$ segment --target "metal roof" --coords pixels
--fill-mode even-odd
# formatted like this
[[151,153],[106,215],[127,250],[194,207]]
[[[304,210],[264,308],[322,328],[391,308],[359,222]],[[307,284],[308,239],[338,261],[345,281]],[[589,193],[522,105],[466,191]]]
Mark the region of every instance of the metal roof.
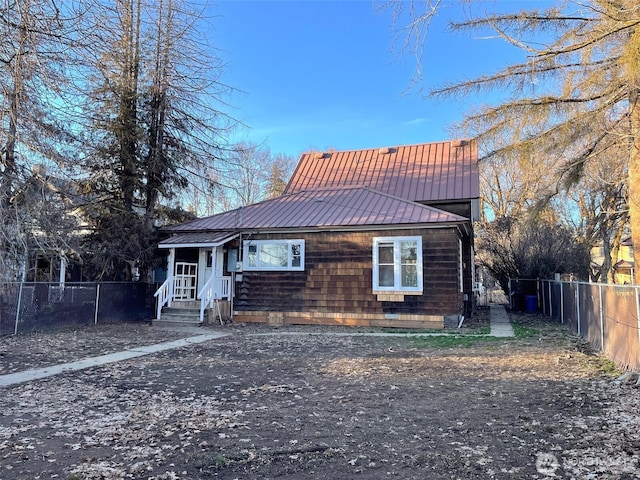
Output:
[[346,187],[322,188],[309,191],[300,191],[205,218],[195,220],[167,228],[170,232],[204,232],[214,230],[225,230],[229,232],[241,230],[262,230],[288,228],[305,228],[379,226],[392,225],[459,223],[468,222],[467,218],[434,208],[382,193],[366,187]]
[[177,234],[163,240],[159,244],[159,248],[183,248],[192,246],[205,247],[216,247],[221,245],[238,236],[238,233],[222,232],[193,232],[187,233]]
[[363,185],[394,196],[419,202],[447,201],[479,198],[479,181],[477,143],[473,141],[463,140],[383,148],[348,151],[311,153],[303,154],[285,190],[285,194],[325,187],[332,187],[352,185]]

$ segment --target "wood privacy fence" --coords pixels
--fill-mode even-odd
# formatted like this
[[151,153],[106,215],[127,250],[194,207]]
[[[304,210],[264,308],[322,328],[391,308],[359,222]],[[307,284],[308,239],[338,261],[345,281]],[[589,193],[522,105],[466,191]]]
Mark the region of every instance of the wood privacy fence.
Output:
[[640,372],[640,285],[619,285],[534,279],[511,279],[510,284],[510,302],[513,309],[533,312],[538,311],[570,327],[573,332],[588,340],[595,350],[603,353],[622,368]]

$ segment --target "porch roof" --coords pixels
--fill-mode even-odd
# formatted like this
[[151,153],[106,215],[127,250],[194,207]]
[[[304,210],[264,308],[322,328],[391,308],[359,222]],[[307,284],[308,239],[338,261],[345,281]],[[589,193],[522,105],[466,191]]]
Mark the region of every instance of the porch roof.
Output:
[[200,232],[221,230],[232,231],[259,229],[353,227],[429,224],[466,223],[469,219],[445,211],[380,192],[364,186],[348,186],[301,191],[205,218],[195,220],[167,228],[167,231],[180,232]]
[[200,247],[215,247],[220,246],[229,241],[237,237],[238,233],[222,232],[191,232],[174,235],[164,240],[159,243],[159,248],[177,248]]

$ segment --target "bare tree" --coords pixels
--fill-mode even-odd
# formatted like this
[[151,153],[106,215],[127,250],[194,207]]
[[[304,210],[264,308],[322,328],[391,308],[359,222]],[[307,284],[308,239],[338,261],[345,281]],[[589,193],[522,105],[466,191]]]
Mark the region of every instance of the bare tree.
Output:
[[482,214],[485,219],[504,217],[518,217],[538,208],[539,199],[544,197],[552,186],[546,176],[540,174],[540,166],[552,163],[541,153],[534,152],[527,156],[512,155],[506,155],[500,158],[488,158],[483,160],[480,165],[481,200],[483,205]]
[[61,10],[54,0],[8,0],[0,4],[0,268],[5,278],[15,279],[23,276],[32,249],[57,248],[65,244],[65,238],[59,235],[59,231],[41,215],[32,215],[38,211],[28,208],[34,204],[29,196],[34,192],[30,185],[33,167],[37,164],[63,165],[64,159],[61,152],[68,139],[63,127],[65,123],[61,107],[63,92],[68,80],[63,68],[69,58],[68,53],[73,43],[72,29],[78,14],[71,4]]
[[288,155],[280,154],[272,158],[267,180],[265,193],[267,198],[275,198],[279,196],[283,193],[288,181],[292,174],[296,164],[296,160],[292,157]]
[[620,245],[628,225],[628,207],[626,162],[624,158],[614,156],[607,164],[591,162],[586,164],[581,180],[569,193],[561,195],[552,202],[554,209],[559,212],[564,225],[575,234],[578,239],[593,249],[597,248],[598,254],[592,263],[591,280],[613,283],[614,277],[612,268],[618,260]]
[[268,148],[258,144],[242,142],[235,145],[231,151],[225,156],[225,160],[220,169],[211,176],[212,181],[209,186],[210,198],[215,198],[222,210],[228,210],[240,206],[244,206],[281,195],[295,164],[294,159],[286,154],[272,155]]
[[479,259],[501,286],[505,292],[509,292],[509,278],[549,278],[556,273],[574,274],[578,279],[586,280],[589,273],[589,257],[588,246],[575,241],[574,236],[549,215],[538,217],[533,221],[525,216],[519,218],[501,217],[484,224],[479,240]]

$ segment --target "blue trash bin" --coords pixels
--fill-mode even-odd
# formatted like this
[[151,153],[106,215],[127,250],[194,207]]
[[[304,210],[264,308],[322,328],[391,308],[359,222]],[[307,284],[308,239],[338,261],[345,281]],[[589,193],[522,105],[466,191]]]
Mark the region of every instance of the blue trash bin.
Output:
[[530,313],[533,313],[537,311],[537,296],[535,295],[526,295],[525,297],[526,311]]

